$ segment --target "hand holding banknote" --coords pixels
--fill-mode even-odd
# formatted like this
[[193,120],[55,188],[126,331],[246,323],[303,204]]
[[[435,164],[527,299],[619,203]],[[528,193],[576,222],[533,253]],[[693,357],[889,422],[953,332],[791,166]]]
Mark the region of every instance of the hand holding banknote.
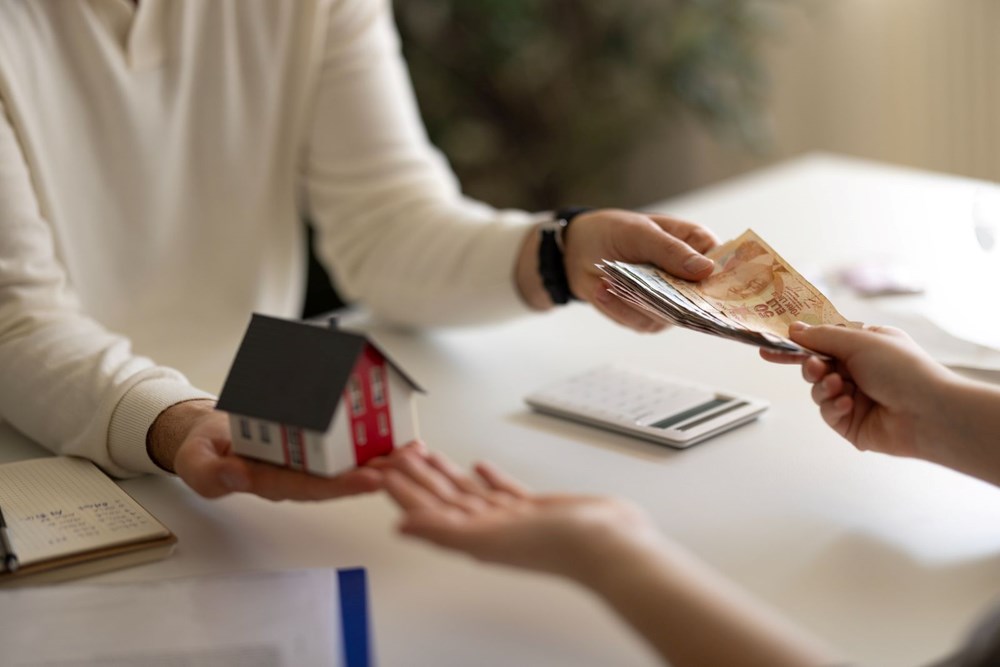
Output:
[[630,304],[666,321],[688,328],[782,352],[809,353],[806,349],[788,338],[788,326],[797,320],[812,324],[834,324],[852,326],[819,290],[812,285],[753,231],[748,230],[739,237],[713,249],[705,254],[715,262],[714,272],[699,282],[684,280],[650,265],[638,265],[615,261],[606,261],[600,265],[609,283],[609,291]]
[[568,282],[575,296],[592,304],[606,316],[620,324],[645,332],[657,331],[665,327],[662,318],[647,316],[643,310],[637,310],[608,293],[603,276],[596,263],[610,257],[627,262],[655,264],[670,273],[691,280],[706,278],[713,268],[713,263],[701,254],[718,245],[718,241],[711,232],[701,226],[660,215],[600,209],[578,215],[566,233],[565,264]]
[[[784,355],[761,349],[761,356],[770,362],[801,364],[803,378],[812,385],[811,396],[820,409],[821,416],[831,428],[861,450],[873,450],[894,455],[935,460],[942,454],[934,449],[953,438],[948,429],[956,424],[952,417],[957,411],[941,409],[953,398],[954,388],[961,380],[951,371],[936,362],[905,333],[891,327],[877,326],[851,330],[842,327],[814,326],[797,323],[792,326],[791,335],[800,344],[829,355],[827,360],[814,357],[791,359]],[[945,463],[951,467],[962,469],[958,464]]]

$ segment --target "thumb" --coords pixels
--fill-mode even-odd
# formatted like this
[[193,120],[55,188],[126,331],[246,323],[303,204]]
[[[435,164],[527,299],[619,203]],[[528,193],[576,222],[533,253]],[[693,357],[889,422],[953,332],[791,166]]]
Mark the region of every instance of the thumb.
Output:
[[795,322],[789,328],[789,337],[795,342],[811,350],[843,360],[872,343],[872,338],[881,334],[871,330],[859,329],[833,325],[810,326],[802,322]]
[[623,248],[627,256],[626,261],[651,263],[676,276],[690,280],[699,280],[708,276],[714,266],[714,262],[700,253],[685,242],[653,224],[643,228],[643,233],[625,235],[619,240],[628,246]]

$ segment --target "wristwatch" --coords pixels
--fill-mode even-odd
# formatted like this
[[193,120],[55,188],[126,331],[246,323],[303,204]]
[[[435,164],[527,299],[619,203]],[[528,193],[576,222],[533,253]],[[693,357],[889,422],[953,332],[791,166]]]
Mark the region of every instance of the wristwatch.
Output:
[[570,207],[556,210],[552,220],[543,222],[540,227],[540,240],[538,261],[539,271],[544,288],[554,304],[563,305],[576,298],[569,287],[564,260],[565,234],[568,227],[575,217],[592,209],[585,207]]

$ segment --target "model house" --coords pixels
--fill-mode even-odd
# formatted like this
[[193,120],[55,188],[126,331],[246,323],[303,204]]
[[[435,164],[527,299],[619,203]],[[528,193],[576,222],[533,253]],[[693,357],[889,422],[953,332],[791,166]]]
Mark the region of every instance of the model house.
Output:
[[217,406],[230,414],[233,449],[241,455],[329,477],[365,463],[371,458],[385,454],[417,437],[414,395],[423,391],[366,336],[317,325],[254,314],[229,372]]

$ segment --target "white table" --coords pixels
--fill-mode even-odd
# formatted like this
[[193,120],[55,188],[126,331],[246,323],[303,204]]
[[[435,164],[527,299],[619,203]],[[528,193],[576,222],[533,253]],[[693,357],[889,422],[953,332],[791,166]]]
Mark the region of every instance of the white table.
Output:
[[[380,343],[431,392],[419,404],[424,440],[463,463],[487,457],[536,488],[626,495],[647,508],[666,531],[724,573],[860,661],[886,667],[923,664],[960,640],[975,617],[996,598],[1000,580],[1000,491],[929,464],[858,453],[824,426],[796,369],[764,364],[753,348],[681,330],[645,337],[617,327],[577,305],[496,327],[412,335],[375,330]],[[558,581],[484,566],[394,536],[394,509],[380,496],[309,505],[272,504],[249,497],[202,501],[172,479],[142,478],[123,485],[180,536],[178,552],[166,561],[102,576],[104,581],[128,581],[227,571],[314,566],[366,566],[370,574],[376,654],[381,665],[629,666],[658,664],[655,656],[585,593]],[[929,233],[969,198],[972,182],[825,156],[811,156],[656,207],[711,226],[725,240],[752,226],[794,264],[807,271],[892,246],[917,259],[934,256],[938,242]],[[685,451],[677,451],[529,412],[521,397],[543,384],[609,361],[638,365],[769,399],[773,407],[761,420]],[[34,446],[6,430],[0,456],[11,460],[38,453]]]

